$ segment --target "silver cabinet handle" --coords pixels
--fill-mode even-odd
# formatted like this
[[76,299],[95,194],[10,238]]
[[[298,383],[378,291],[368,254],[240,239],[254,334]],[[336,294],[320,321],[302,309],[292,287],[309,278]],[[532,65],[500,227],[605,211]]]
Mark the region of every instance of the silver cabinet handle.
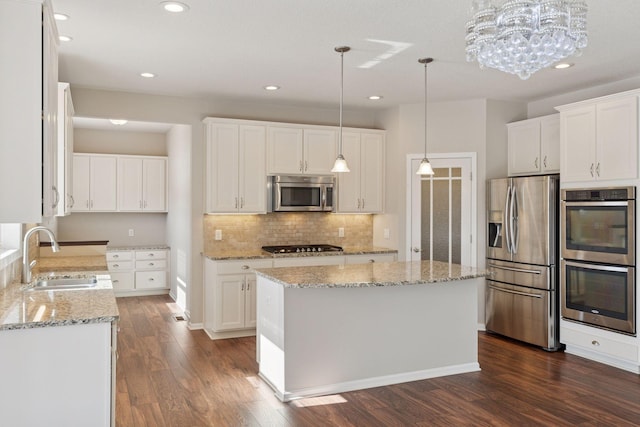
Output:
[[148,280],[152,282],[154,281],[154,278],[152,277],[151,276]]
[[153,257],[154,257],[154,253],[149,253],[148,256]]
[[305,160],[304,165],[304,171],[306,172],[308,169],[308,161]]
[[524,273],[535,274],[540,275],[542,271],[536,270],[530,270],[511,267],[501,266],[489,263],[489,267],[510,271]]
[[58,206],[60,199],[60,195],[58,190],[56,186],[55,185],[51,187],[54,192],[55,197],[54,201],[55,200],[52,206],[54,209]]
[[154,266],[155,265],[152,261],[151,263],[150,261],[149,266]]
[[375,263],[375,260],[373,259],[369,259],[368,262],[371,263]]
[[413,252],[417,253],[421,252],[421,249],[417,247],[415,247],[411,250],[413,250]]
[[599,178],[600,176],[600,162],[598,162],[596,168],[596,173]]
[[365,207],[365,199],[362,199],[362,201],[361,208],[364,209]]
[[536,157],[534,161],[534,165],[537,170],[538,168],[538,157]]
[[115,268],[119,268],[120,267],[119,264],[114,264],[113,267]]
[[112,279],[112,283],[119,283],[119,280],[118,279],[114,279],[113,281]]
[[301,159],[299,162],[299,168],[300,172],[303,172],[303,162]]
[[521,296],[531,297],[540,299],[541,297],[542,299],[542,295],[534,294],[523,292],[496,287],[492,285],[489,285],[489,288],[493,289],[497,291],[509,293]]
[[90,208],[93,208],[93,200],[91,200],[90,203]]
[[114,258],[119,258],[119,255],[118,254],[114,254],[113,257]]
[[238,197],[236,197],[235,200],[235,207],[237,210],[238,206]]
[[142,209],[143,207],[142,200],[139,200],[139,208]]
[[250,291],[250,283],[247,283],[246,288],[247,291]]
[[593,178],[594,176],[594,164],[592,163],[590,167],[590,173]]
[[547,167],[547,156],[545,155],[544,157],[543,164],[546,169]]
[[595,346],[600,346],[600,343],[596,340],[594,340],[590,343]]
[[75,204],[75,200],[72,194],[69,195],[71,202],[70,208],[74,208],[73,207]]
[[243,270],[248,270],[250,267],[248,265],[244,265],[240,268]]
[[243,208],[244,206],[244,199],[242,196],[240,199],[240,208]]

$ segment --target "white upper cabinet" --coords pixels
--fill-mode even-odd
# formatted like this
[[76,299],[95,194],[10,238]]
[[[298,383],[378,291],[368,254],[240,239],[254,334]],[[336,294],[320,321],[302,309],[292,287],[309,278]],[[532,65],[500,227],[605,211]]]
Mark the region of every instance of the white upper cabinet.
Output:
[[601,180],[622,180],[637,179],[638,173],[638,93],[628,94],[612,96],[559,107],[561,124],[561,177],[564,182],[577,182]]
[[266,176],[265,165],[266,143],[266,127],[262,125],[254,125],[239,121],[217,121],[213,119],[205,119],[206,131],[206,213],[266,213]]
[[86,154],[74,154],[73,163],[74,174],[73,187],[73,197],[75,201],[72,211],[77,212],[99,211],[102,212],[112,212],[117,210],[117,157],[112,155]]
[[118,210],[133,212],[167,212],[167,157],[127,156],[118,156],[117,176],[118,188]]
[[507,124],[508,134],[508,176],[557,173],[560,171],[560,147],[559,114],[515,122]]
[[383,211],[384,203],[384,156],[385,148],[383,132],[343,132],[343,153],[351,172],[338,174],[338,196],[337,213],[379,213]]
[[302,174],[325,175],[332,174],[331,169],[336,156],[337,133],[335,129],[330,129],[310,127],[297,127],[269,126],[267,141],[267,173],[271,175],[286,174],[297,175]]
[[73,120],[74,110],[71,97],[70,87],[68,83],[58,83],[58,133],[57,148],[58,152],[57,171],[57,187],[60,199],[57,206],[56,216],[64,216],[70,214],[74,202],[72,192],[73,168]]
[[0,181],[0,223],[14,222],[31,223],[41,223],[43,217],[53,216],[55,203],[57,199],[55,190],[57,122],[57,32],[50,1],[0,1],[0,16],[4,18],[0,27],[0,38],[6,42],[0,43],[0,57],[2,61],[2,78],[0,82],[0,91],[3,95],[0,104],[0,114],[2,121],[0,128]]

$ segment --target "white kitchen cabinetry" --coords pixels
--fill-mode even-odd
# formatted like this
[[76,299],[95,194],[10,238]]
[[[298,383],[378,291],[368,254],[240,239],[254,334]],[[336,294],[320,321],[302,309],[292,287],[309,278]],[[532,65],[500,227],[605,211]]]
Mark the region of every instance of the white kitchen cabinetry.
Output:
[[3,426],[115,426],[112,410],[115,404],[114,395],[117,331],[117,323],[90,323],[77,325],[55,326],[0,331],[0,375],[2,379],[0,386],[0,408]]
[[167,157],[137,156],[117,156],[117,165],[118,205],[118,211],[125,212],[167,212]]
[[386,254],[369,254],[349,255],[345,256],[346,264],[356,264],[371,263],[392,262],[396,261],[396,255],[392,253],[388,253]]
[[542,174],[559,173],[560,169],[560,121],[559,114],[552,115],[507,124],[508,134],[508,172],[509,176]]
[[2,59],[2,78],[0,82],[0,91],[3,95],[0,104],[0,115],[2,122],[0,129],[0,182],[0,223],[41,223],[43,217],[54,216],[54,206],[57,199],[55,186],[57,123],[57,49],[58,37],[50,1],[0,1],[0,38],[6,42],[0,43],[0,55]]
[[[233,336],[254,335],[256,323],[256,278],[253,272],[254,268],[272,268],[272,259],[217,261],[205,259],[205,329],[211,338],[224,338]],[[238,332],[224,335],[228,331],[239,331],[242,330],[249,330],[244,332]]]
[[567,346],[565,352],[613,366],[635,373],[640,375],[640,345],[635,337],[630,336],[567,321],[561,319],[560,328],[560,341]]
[[269,126],[267,142],[267,174],[272,175],[286,174],[297,175],[301,174],[320,175],[329,175],[337,154],[336,152],[337,134],[336,130],[331,128],[297,127],[291,127]]
[[274,268],[279,267],[294,267],[311,266],[334,265],[341,265],[345,263],[345,256],[341,255],[327,255],[323,256],[287,257],[280,257],[274,258],[273,265]]
[[265,169],[266,137],[265,125],[241,124],[237,121],[219,122],[212,119],[205,119],[207,137],[206,192],[206,213],[266,213],[266,173]]
[[109,272],[111,276],[114,292],[119,296],[151,295],[160,293],[165,294],[168,288],[169,250],[165,249],[141,249],[133,250],[120,249],[107,251],[107,263]]
[[70,214],[74,203],[72,191],[73,173],[73,121],[74,109],[71,96],[70,87],[69,83],[58,83],[58,125],[57,130],[58,134],[57,139],[57,188],[59,195],[59,201],[57,205],[56,216],[65,216]]
[[75,212],[86,212],[90,211],[111,212],[116,211],[117,207],[117,157],[112,155],[88,154],[80,154],[76,153],[73,157],[74,180],[73,181],[73,198],[75,202],[72,211]]
[[383,132],[350,132],[343,132],[343,154],[352,172],[338,174],[338,194],[337,213],[379,213],[383,211],[384,193],[384,162],[385,144]]
[[615,95],[563,106],[556,108],[560,111],[561,145],[561,175],[563,182],[575,182],[636,179],[638,175],[638,94],[632,90],[631,94]]

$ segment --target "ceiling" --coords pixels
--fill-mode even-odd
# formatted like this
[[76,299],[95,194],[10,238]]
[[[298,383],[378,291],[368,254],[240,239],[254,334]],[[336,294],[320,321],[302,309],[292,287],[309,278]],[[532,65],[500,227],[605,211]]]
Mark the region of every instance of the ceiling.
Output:
[[[587,0],[589,43],[582,56],[571,58],[575,66],[566,70],[544,69],[526,80],[494,70],[480,70],[477,64],[465,62],[464,44],[465,26],[473,0],[184,0],[191,8],[184,14],[168,14],[159,5],[161,0],[52,0],[54,11],[69,15],[70,20],[57,22],[59,34],[70,36],[74,40],[60,44],[60,79],[74,86],[150,94],[268,103],[337,107],[340,93],[340,57],[333,47],[347,45],[353,49],[344,56],[344,108],[386,108],[400,104],[424,102],[424,68],[416,59],[429,56],[436,60],[429,66],[429,101],[437,101],[482,98],[519,101],[529,101],[640,75],[640,46],[637,27],[640,16],[640,0]],[[146,79],[138,76],[142,72],[155,72],[156,78]],[[270,84],[281,86],[279,91],[265,91],[263,87]],[[382,95],[383,100],[369,101],[368,95]],[[375,64],[368,68],[360,68],[365,63]]]

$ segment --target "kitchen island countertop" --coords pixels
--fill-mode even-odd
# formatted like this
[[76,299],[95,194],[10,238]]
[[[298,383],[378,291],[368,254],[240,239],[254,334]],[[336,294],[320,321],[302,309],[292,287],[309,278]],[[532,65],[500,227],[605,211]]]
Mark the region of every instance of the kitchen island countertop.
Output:
[[331,256],[379,254],[397,254],[397,250],[387,248],[372,246],[359,246],[357,247],[343,247],[343,252],[316,252],[276,254],[271,254],[259,248],[246,250],[234,249],[207,251],[202,255],[214,261],[252,259],[269,259],[293,257],[308,257]]

